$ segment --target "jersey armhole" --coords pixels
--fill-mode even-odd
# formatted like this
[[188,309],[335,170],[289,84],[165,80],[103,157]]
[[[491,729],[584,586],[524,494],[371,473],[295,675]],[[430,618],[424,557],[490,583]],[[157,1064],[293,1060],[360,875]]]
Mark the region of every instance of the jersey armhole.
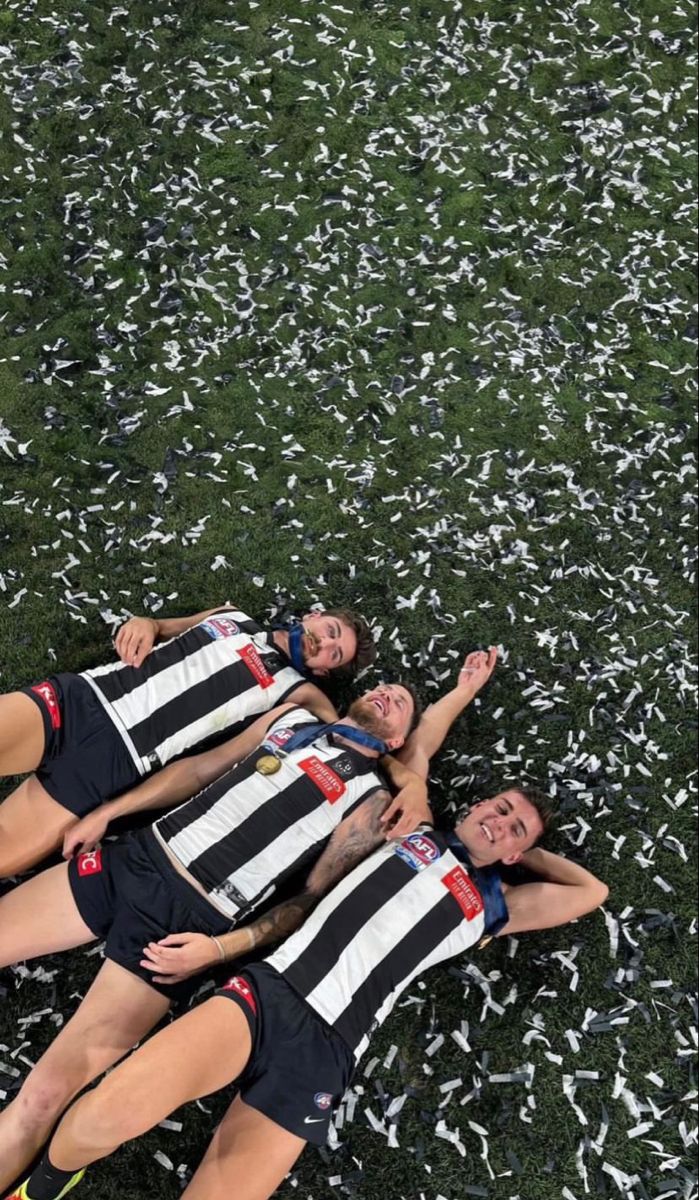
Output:
[[[278,700],[278,704],[285,703],[290,695],[300,687],[309,682],[300,675],[298,680],[289,685]],[[300,704],[296,704],[294,707],[303,708],[304,706]]]
[[[286,712],[275,718],[271,719],[269,725],[267,726],[266,733],[275,725],[282,721],[286,721],[290,717],[296,712],[303,712],[309,718],[303,723],[309,725],[318,723],[317,719],[313,717],[312,713],[301,705],[297,704],[293,704]],[[282,698],[274,708],[278,707],[285,702]]]

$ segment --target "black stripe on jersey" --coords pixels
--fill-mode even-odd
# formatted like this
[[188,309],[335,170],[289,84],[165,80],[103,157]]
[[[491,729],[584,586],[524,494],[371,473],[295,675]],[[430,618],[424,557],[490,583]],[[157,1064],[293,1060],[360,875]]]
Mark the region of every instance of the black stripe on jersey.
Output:
[[371,1032],[380,1009],[386,1000],[420,965],[423,960],[464,921],[463,913],[451,895],[445,891],[444,897],[415,925],[404,936],[376,966],[359,987],[354,990],[351,1002],[334,1023],[334,1028],[352,1049],[356,1049],[364,1037]]
[[[210,713],[223,704],[258,686],[251,672],[242,660],[237,660],[189,688],[185,693],[176,696],[130,729],[129,734],[134,746],[141,757],[145,757],[156,747],[173,735]],[[263,656],[264,665],[270,675],[276,675],[286,668],[286,664],[276,654]],[[239,722],[228,727],[231,731]]]
[[284,976],[304,996],[308,996],[336,964],[345,947],[372,919],[379,908],[394,898],[414,880],[414,871],[396,854],[361,881],[328,916],[318,932],[297,959],[284,972]]
[[133,691],[148,680],[189,657],[212,640],[209,634],[198,626],[160,647],[156,647],[146,658],[141,667],[124,666],[120,668],[116,663],[113,671],[104,675],[90,676],[91,680],[100,690],[109,702],[114,702]]

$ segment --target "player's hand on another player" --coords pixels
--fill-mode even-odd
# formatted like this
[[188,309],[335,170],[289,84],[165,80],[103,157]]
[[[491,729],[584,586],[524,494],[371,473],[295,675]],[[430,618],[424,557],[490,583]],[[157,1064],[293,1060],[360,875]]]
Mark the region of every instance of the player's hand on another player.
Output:
[[109,816],[100,809],[96,809],[83,818],[65,834],[63,845],[63,858],[69,860],[77,854],[93,851],[104,837],[109,823]]
[[140,667],[145,659],[152,649],[158,636],[159,628],[158,623],[154,618],[139,616],[130,619],[119,629],[115,641],[115,649],[122,662],[133,667]]
[[198,933],[183,933],[171,935],[158,942],[151,942],[143,950],[144,957],[140,964],[142,968],[153,972],[153,983],[169,985],[181,982],[205,969],[221,963],[221,956],[216,944],[210,936]]
[[433,818],[428,799],[427,785],[417,778],[403,787],[397,794],[381,816],[381,823],[386,832],[387,839],[401,838],[415,831],[423,823],[432,824]]
[[466,657],[459,673],[457,687],[467,689],[475,696],[486,684],[494,672],[498,658],[498,648],[492,645],[488,651],[473,651]]

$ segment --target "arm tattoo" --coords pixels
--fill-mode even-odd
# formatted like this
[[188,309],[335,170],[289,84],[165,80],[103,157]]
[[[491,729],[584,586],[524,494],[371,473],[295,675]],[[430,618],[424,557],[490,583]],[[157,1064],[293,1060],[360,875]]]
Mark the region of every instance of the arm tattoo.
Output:
[[382,790],[366,801],[336,829],[326,849],[310,875],[307,884],[308,890],[318,898],[379,846],[384,841],[384,833],[380,824],[380,817],[391,798],[389,793]]
[[300,926],[317,901],[316,897],[306,891],[296,897],[283,903],[245,927],[246,931],[252,940],[250,949],[280,940],[288,936]]

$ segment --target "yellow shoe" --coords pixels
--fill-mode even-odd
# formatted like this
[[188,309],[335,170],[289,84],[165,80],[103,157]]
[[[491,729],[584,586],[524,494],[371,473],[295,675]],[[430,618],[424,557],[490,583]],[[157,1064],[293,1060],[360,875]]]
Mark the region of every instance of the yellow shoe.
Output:
[[[83,1169],[78,1171],[53,1200],[63,1200],[83,1178],[87,1170]],[[28,1190],[29,1180],[24,1183],[17,1190],[7,1197],[7,1200],[33,1200]]]

